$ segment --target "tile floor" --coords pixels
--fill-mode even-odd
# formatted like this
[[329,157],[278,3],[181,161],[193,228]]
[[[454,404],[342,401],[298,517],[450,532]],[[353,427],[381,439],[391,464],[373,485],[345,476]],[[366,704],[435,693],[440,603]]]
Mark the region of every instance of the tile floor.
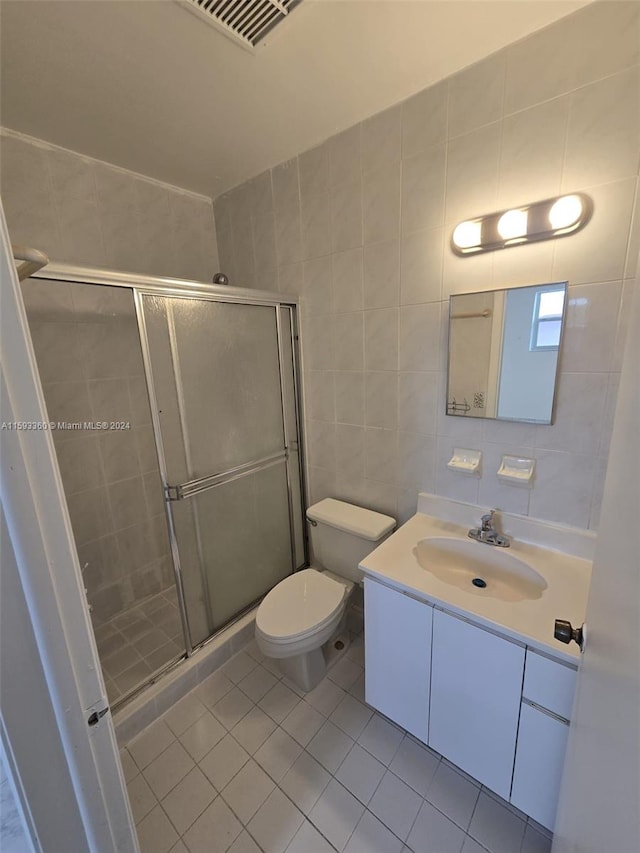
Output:
[[122,749],[122,759],[142,853],[331,853],[550,853],[551,839],[521,814],[364,704],[363,634],[359,634],[316,690],[302,695],[252,643]]
[[170,588],[160,593],[156,594],[115,616],[95,629],[96,640],[108,694],[110,701],[115,702],[125,697],[129,692],[148,680],[150,676],[184,652],[183,635],[175,588]]

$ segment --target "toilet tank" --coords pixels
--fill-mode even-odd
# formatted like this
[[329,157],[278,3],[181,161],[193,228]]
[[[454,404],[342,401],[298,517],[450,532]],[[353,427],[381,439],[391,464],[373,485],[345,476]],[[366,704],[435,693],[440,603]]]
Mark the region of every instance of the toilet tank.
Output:
[[317,565],[351,581],[362,582],[363,574],[357,565],[392,532],[396,524],[394,518],[335,499],[327,498],[309,507],[306,514],[309,522],[314,561]]

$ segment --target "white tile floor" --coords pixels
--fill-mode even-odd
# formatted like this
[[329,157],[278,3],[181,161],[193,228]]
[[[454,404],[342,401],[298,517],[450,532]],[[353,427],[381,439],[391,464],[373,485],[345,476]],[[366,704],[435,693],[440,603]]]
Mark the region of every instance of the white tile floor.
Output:
[[252,643],[121,750],[124,769],[143,853],[333,853],[549,853],[552,840],[521,814],[364,704],[363,637],[361,633],[319,686],[306,696],[295,689]]

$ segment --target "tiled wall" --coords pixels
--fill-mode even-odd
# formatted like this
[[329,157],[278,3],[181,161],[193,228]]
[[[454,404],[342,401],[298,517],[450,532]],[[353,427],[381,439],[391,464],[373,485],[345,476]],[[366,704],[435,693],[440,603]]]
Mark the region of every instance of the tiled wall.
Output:
[[[115,288],[32,281],[22,286],[49,414],[54,421],[130,421],[131,429],[120,432],[55,431],[54,439],[93,618],[99,624],[145,597],[173,585],[163,501],[131,291]],[[2,201],[12,241],[45,250],[52,261],[208,281],[219,268],[211,200],[4,129],[0,136],[0,156]]]
[[[300,293],[303,300],[303,342],[311,499],[332,495],[407,518],[415,509],[418,489],[585,528],[597,525],[623,346],[626,309],[634,282],[638,245],[638,84],[640,40],[637,3],[597,3],[437,84],[216,199],[215,212],[221,266],[236,284]],[[556,423],[544,426],[445,417],[446,326],[449,294],[558,280],[570,281],[567,329],[562,353]],[[592,221],[582,232],[563,239],[466,258],[455,257],[448,246],[452,229],[459,220],[571,191],[587,191],[596,205]],[[536,485],[531,492],[500,484],[494,475],[504,452],[536,457]],[[479,481],[446,469],[454,444],[484,451],[484,474]]]
[[52,432],[94,624],[101,623],[140,600],[173,585],[173,568],[170,556],[164,504],[131,289],[49,281],[26,280],[22,288],[49,417],[54,422],[119,422],[131,425],[123,430],[57,429]]
[[0,748],[0,848],[18,853],[29,850],[31,845],[27,838],[22,813],[9,779],[8,770],[4,749]]
[[210,281],[218,269],[217,252],[211,200],[48,144],[42,141],[3,130],[0,136],[0,185],[5,213],[12,242],[32,246],[47,253],[53,262],[102,267],[116,270]]

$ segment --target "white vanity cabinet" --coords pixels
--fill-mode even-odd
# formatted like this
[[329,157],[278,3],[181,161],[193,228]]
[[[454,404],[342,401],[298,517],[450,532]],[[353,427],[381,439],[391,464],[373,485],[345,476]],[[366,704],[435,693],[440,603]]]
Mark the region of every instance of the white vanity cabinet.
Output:
[[429,746],[504,798],[509,800],[516,747],[525,656],[525,647],[472,624],[465,620],[436,609],[433,618],[433,630]]
[[433,607],[408,595],[367,578],[364,583],[365,591],[365,691],[367,703],[426,743],[428,735],[432,621]]
[[527,655],[516,757],[511,796],[511,802],[539,823],[551,830],[554,826],[574,693],[577,673],[575,668],[547,658],[528,648]]
[[553,830],[578,667],[557,660],[504,636],[365,576],[365,701],[542,825]]

